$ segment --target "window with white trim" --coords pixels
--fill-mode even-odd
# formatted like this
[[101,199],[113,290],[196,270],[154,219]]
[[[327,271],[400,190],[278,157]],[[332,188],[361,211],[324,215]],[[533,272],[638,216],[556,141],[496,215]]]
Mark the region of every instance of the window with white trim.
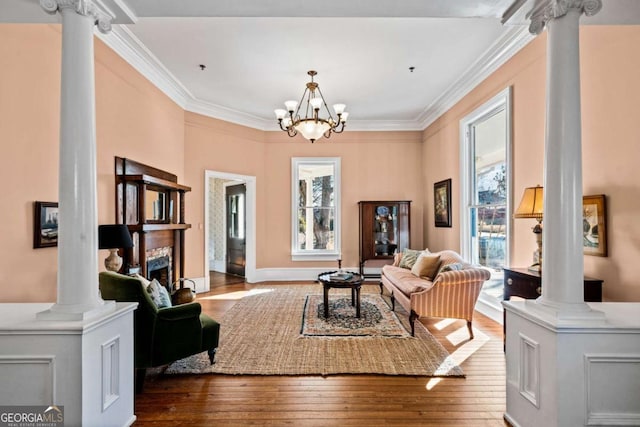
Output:
[[340,158],[292,158],[292,238],[291,251],[293,260],[335,260],[340,257]]
[[499,302],[502,298],[503,286],[503,267],[508,265],[511,203],[511,163],[510,159],[511,147],[511,89],[507,88],[461,120],[460,128],[461,142],[461,227],[461,245],[463,257],[474,264],[483,266],[491,271],[491,279],[485,282],[479,299],[501,310]]

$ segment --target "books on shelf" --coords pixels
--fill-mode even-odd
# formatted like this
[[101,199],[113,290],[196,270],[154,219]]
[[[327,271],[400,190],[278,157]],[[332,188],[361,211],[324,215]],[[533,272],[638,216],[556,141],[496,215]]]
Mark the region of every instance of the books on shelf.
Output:
[[336,273],[331,273],[328,278],[332,281],[347,281],[353,278],[353,274],[348,272],[334,272]]

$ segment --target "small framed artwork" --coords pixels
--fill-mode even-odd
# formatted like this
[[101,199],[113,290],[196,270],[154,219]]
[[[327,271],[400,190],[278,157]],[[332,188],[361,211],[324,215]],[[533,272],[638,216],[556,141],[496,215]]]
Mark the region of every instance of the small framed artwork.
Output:
[[591,196],[583,196],[583,254],[591,255],[607,257],[606,213],[606,200],[604,195],[595,195]]
[[452,227],[451,214],[451,179],[447,179],[434,184],[434,207],[435,227]]
[[44,202],[36,201],[34,204],[34,240],[33,247],[35,248],[52,247],[57,246],[58,238],[58,202]]

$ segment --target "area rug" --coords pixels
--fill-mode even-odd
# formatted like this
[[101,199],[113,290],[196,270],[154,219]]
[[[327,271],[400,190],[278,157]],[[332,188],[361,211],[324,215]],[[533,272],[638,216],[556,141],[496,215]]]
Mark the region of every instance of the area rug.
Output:
[[301,333],[305,336],[376,336],[399,337],[410,337],[410,335],[402,325],[394,312],[390,311],[386,303],[378,294],[367,294],[360,297],[361,313],[360,319],[356,317],[356,308],[352,306],[351,296],[337,295],[329,295],[329,318],[324,318],[324,306],[323,295],[307,295],[303,315]]
[[[307,295],[321,291],[320,285],[278,285],[270,287],[258,287],[253,289],[254,295],[244,297],[228,310],[221,320],[220,346],[216,355],[216,363],[210,366],[206,352],[175,362],[168,367],[165,374],[200,374],[263,375],[305,375],[368,374],[401,375],[439,377],[464,375],[441,344],[417,321],[415,337],[355,336],[304,336],[299,332]],[[362,289],[363,296],[380,292],[378,287],[366,285]],[[337,289],[330,291],[336,295],[350,295],[350,290]],[[398,317],[407,328],[406,313],[398,311]]]

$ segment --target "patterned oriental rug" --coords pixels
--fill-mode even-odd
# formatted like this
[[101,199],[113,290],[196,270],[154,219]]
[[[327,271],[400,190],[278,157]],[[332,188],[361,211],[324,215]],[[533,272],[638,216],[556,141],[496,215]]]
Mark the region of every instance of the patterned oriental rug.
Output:
[[390,310],[387,304],[380,295],[372,294],[361,295],[361,318],[356,318],[356,309],[351,304],[351,296],[333,295],[331,289],[329,299],[329,317],[325,319],[323,295],[307,295],[303,314],[301,334],[305,336],[346,336],[409,337],[410,333],[403,327],[395,313]]
[[330,319],[324,320],[321,284],[313,285],[282,285],[257,287],[228,310],[221,321],[220,345],[214,365],[210,365],[206,352],[177,361],[167,367],[166,374],[295,375],[372,374],[439,377],[464,375],[445,349],[418,321],[414,338],[409,335],[407,314],[400,307],[396,307],[397,317],[379,296],[379,286],[363,285],[361,299],[361,322],[345,319],[350,310],[355,320],[355,308],[351,307],[350,289],[330,289]]

